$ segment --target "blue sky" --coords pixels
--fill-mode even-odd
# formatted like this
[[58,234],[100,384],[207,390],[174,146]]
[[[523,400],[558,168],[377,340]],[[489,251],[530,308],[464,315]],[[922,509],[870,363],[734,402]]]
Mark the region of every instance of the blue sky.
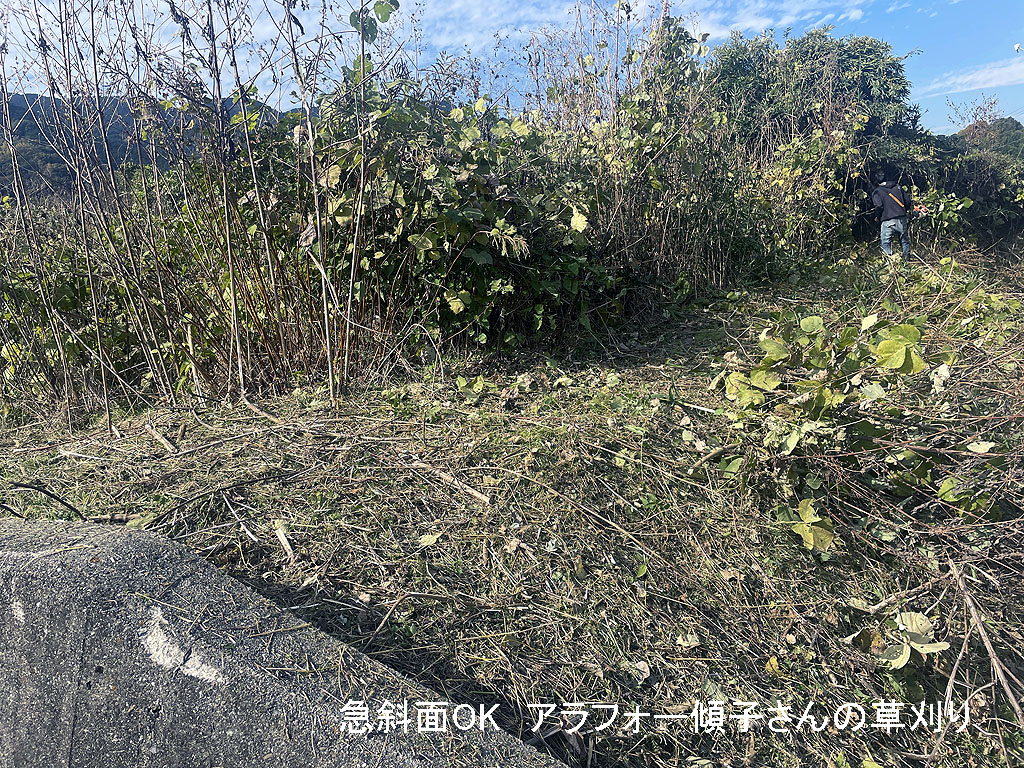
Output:
[[[906,62],[907,73],[914,85],[913,99],[924,109],[924,125],[939,133],[957,129],[951,123],[947,99],[960,103],[978,99],[981,94],[998,97],[1001,111],[1024,121],[1024,53],[1015,53],[1014,45],[1024,42],[1024,2],[1016,0],[674,0],[671,12],[684,17],[694,16],[697,29],[710,33],[712,43],[722,40],[734,28],[753,35],[768,27],[780,32],[790,26],[795,34],[822,24],[835,25],[835,35],[857,34],[879,37],[893,44],[896,54],[920,51]],[[421,0],[417,9],[412,0],[405,0],[402,16],[416,11],[430,48],[457,51],[469,46],[475,53],[486,55],[498,30],[511,35],[509,46],[522,39],[517,30],[531,30],[545,24],[566,24],[571,3],[566,0]],[[662,5],[656,0],[634,0],[635,7],[647,2]]]

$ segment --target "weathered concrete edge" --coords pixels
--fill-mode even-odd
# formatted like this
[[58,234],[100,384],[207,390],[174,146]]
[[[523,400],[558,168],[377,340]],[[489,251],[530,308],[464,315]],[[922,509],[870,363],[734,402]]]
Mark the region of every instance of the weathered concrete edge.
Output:
[[342,707],[347,701],[363,701],[374,715],[389,702],[441,700],[437,695],[306,624],[180,546],[145,532],[83,524],[0,519],[0,691],[12,692],[0,698],[0,767],[40,765],[110,768],[125,766],[353,766],[378,768],[428,766],[554,768],[561,765],[504,733],[348,733]]

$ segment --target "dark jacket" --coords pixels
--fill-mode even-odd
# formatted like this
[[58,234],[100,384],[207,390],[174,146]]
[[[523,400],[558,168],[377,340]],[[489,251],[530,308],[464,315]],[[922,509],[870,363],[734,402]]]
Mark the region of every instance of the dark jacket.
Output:
[[882,222],[902,217],[906,217],[913,208],[911,197],[894,182],[890,181],[885,181],[872,192],[872,201],[875,208],[875,214]]

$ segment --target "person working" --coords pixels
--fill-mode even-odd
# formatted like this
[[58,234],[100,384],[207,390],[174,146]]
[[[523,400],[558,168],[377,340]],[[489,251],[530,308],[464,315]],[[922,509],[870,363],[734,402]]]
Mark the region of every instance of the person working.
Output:
[[880,223],[881,248],[887,257],[892,257],[891,241],[895,236],[899,236],[902,248],[903,259],[910,259],[910,243],[908,231],[908,214],[913,208],[910,195],[894,182],[889,180],[884,171],[877,171],[873,176],[876,187],[872,194],[872,202],[875,208],[875,220]]

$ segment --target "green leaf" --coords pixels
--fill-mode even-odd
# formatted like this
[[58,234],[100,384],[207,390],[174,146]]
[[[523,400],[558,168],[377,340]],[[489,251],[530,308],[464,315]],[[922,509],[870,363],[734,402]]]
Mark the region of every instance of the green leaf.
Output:
[[823,552],[828,550],[833,542],[835,537],[831,520],[823,520],[823,521],[811,524],[805,523],[797,523],[791,529],[802,537],[805,548],[809,550]]
[[820,333],[824,328],[824,326],[822,318],[818,316],[809,316],[800,320],[800,327],[805,333],[812,334]]
[[869,628],[865,627],[846,637],[842,638],[843,642],[858,648],[863,651],[869,651],[876,637],[876,633]]
[[761,392],[755,389],[745,388],[740,390],[736,398],[737,403],[743,407],[760,406],[765,402],[765,397]]
[[358,11],[351,12],[349,20],[350,25],[360,33],[364,41],[368,43],[373,43],[376,39],[378,31],[377,21],[372,17]]
[[843,329],[834,345],[839,349],[845,349],[851,346],[856,340],[860,332],[853,326],[848,326]]
[[920,636],[913,633],[908,633],[908,642],[911,647],[923,655],[930,653],[938,653],[949,649],[950,645],[946,642],[937,642],[931,639]]
[[899,369],[900,372],[906,374],[916,374],[924,371],[927,367],[926,363],[917,351],[908,347],[905,362]]
[[937,492],[937,496],[941,500],[953,503],[959,501],[960,495],[956,492],[959,486],[959,481],[953,477],[947,477],[941,484]]
[[433,240],[427,234],[415,234],[409,236],[409,242],[415,247],[417,251],[425,251],[433,248],[434,244]]
[[816,522],[822,519],[817,513],[814,499],[801,499],[798,505],[797,512],[801,520],[808,523]]
[[457,293],[448,290],[445,297],[452,312],[457,315],[462,313],[468,307],[472,300],[471,294],[464,290]]
[[493,264],[493,260],[491,254],[487,252],[473,249],[467,249],[464,254],[476,264],[481,266]]
[[987,441],[976,441],[966,445],[967,450],[974,453],[983,454],[988,453],[996,444],[995,442]]
[[909,632],[925,636],[931,636],[933,629],[932,622],[923,614],[916,612],[905,612],[897,614],[896,618],[898,625]]
[[581,212],[574,208],[574,212],[571,221],[571,226],[573,230],[582,233],[587,229],[588,225],[587,218]]
[[766,359],[774,363],[775,362],[786,360],[790,357],[790,351],[784,343],[770,337],[766,337],[759,340],[759,345],[766,354]]
[[802,436],[800,429],[795,429],[787,436],[782,445],[783,451],[782,450],[783,455],[789,455],[797,446]]
[[860,386],[860,392],[863,399],[870,401],[880,399],[886,395],[885,389],[877,383],[873,382],[869,382]]
[[861,324],[861,331],[867,330],[877,324],[879,319],[877,314],[872,314],[862,319]]
[[907,358],[907,350],[906,346],[898,341],[892,339],[888,339],[881,342],[876,349],[875,356],[879,367],[886,369],[898,369],[903,366]]
[[397,2],[388,2],[384,0],[380,0],[374,4],[374,13],[379,21],[386,24],[389,20],[391,15],[398,6]]
[[729,459],[724,459],[719,465],[723,475],[727,478],[735,478],[738,474],[743,462],[743,457],[736,457]]
[[512,132],[521,137],[526,137],[530,132],[530,128],[526,123],[518,119],[514,119],[511,125]]
[[921,338],[921,333],[919,329],[912,325],[902,324],[893,327],[889,330],[890,338],[903,341],[910,346],[919,342]]
[[892,670],[897,670],[903,668],[910,661],[911,655],[911,646],[904,642],[897,645],[893,645],[886,649],[880,657]]
[[780,377],[772,371],[759,368],[751,371],[749,378],[751,385],[765,391],[773,391],[779,387],[781,383]]
[[821,552],[827,551],[834,541],[835,537],[833,523],[829,518],[820,516],[817,511],[815,499],[802,499],[799,503],[796,511],[799,521],[792,525],[792,530],[802,537],[804,546],[809,550]]

